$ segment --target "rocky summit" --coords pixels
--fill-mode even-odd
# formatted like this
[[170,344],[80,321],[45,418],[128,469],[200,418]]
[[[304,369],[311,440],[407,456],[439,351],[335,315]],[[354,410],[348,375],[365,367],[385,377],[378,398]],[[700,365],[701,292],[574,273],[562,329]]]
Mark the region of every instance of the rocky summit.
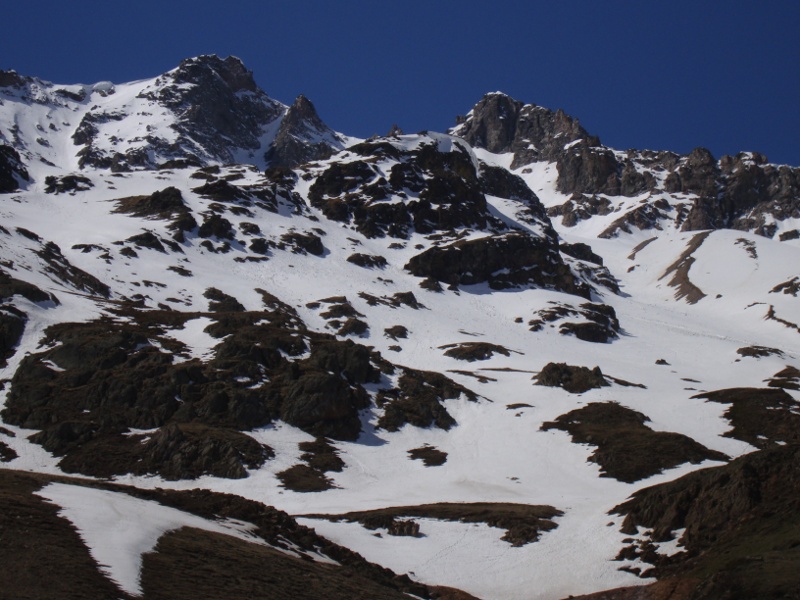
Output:
[[633,599],[796,598],[800,583],[800,477],[797,473],[800,423],[800,168],[773,164],[757,151],[716,158],[708,151],[617,150],[604,145],[572,116],[491,92],[447,130],[360,139],[332,130],[302,94],[288,106],[266,95],[239,59],[200,55],[155,78],[128,83],[55,84],[11,71],[0,72],[0,484],[4,597],[232,598]]

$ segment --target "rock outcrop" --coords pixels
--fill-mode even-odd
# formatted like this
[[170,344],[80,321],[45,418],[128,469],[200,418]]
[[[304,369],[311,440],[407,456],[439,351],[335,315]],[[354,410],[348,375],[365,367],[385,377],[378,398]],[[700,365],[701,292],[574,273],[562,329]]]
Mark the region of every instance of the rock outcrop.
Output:
[[0,194],[8,193],[16,191],[20,188],[21,183],[29,181],[29,176],[27,171],[21,160],[19,153],[13,147],[6,145],[0,145]]

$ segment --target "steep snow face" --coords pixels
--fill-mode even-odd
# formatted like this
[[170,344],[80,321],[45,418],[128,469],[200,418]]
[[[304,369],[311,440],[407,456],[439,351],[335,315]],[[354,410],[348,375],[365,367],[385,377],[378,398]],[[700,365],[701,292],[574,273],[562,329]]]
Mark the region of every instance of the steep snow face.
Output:
[[[2,89],[0,133],[21,152],[33,178],[26,188],[2,196],[0,238],[0,322],[9,334],[3,342],[1,455],[9,468],[110,477],[142,488],[206,489],[243,496],[287,511],[340,544],[420,581],[462,588],[480,598],[553,598],[651,582],[619,567],[642,568],[636,560],[615,560],[624,543],[620,517],[607,514],[636,491],[756,450],[732,435],[726,406],[694,396],[731,387],[762,388],[786,367],[800,368],[797,257],[800,245],[736,230],[682,231],[676,220],[698,193],[664,191],[665,171],[655,191],[627,195],[599,193],[584,202],[561,188],[558,160],[516,165],[511,149],[497,154],[446,134],[391,136],[354,143],[326,130],[304,98],[288,109],[263,95],[234,60],[195,58],[159,78],[124,85],[56,86],[21,77]],[[53,484],[42,491],[81,530],[96,559],[129,593],[138,593],[138,561],[163,531],[179,526],[226,528],[120,495]],[[393,535],[403,528],[382,520],[375,529],[330,517],[354,511],[465,502],[549,506],[562,512],[532,540],[514,547],[492,523],[415,516],[421,536]],[[626,420],[610,437],[630,435],[642,452],[622,452],[642,474],[632,480],[614,476],[617,453],[599,445],[609,432],[599,424],[590,441],[553,426],[564,414],[618,402]],[[549,363],[588,368],[595,383],[579,392],[539,378]],[[340,151],[266,172],[248,164],[217,164],[302,155],[299,139]],[[259,107],[253,128],[211,111],[207,90],[237,107]],[[654,204],[667,217],[627,222],[606,235],[616,220],[644,204]],[[113,548],[104,532],[127,526],[126,546]],[[569,201],[586,209],[572,222],[562,208]],[[72,137],[82,126],[88,141],[76,146]],[[286,152],[269,155],[279,137]],[[158,171],[149,167],[181,157]],[[142,149],[146,162],[130,163]]]

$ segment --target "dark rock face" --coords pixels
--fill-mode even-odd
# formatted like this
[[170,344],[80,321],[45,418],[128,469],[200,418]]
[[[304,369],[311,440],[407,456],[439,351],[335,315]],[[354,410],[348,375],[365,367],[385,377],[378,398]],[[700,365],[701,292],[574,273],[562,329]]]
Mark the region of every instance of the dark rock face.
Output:
[[[372,403],[362,384],[379,383],[381,375],[370,348],[306,330],[293,309],[264,291],[265,311],[247,312],[236,299],[212,287],[206,293],[211,313],[179,313],[171,311],[124,312],[134,323],[109,321],[59,325],[46,330],[50,348],[26,357],[14,376],[3,416],[4,420],[42,430],[33,440],[62,458],[62,468],[102,476],[124,473],[157,473],[170,478],[194,477],[205,473],[225,477],[241,477],[270,456],[270,452],[240,432],[280,419],[318,436],[354,441],[361,432],[360,412]],[[172,357],[185,351],[181,344],[162,336],[165,328],[179,327],[202,314],[215,320],[205,331],[221,340],[207,364],[195,359],[174,363]],[[130,428],[159,430],[147,438],[125,435]],[[440,390],[444,397],[458,388]],[[166,461],[167,454],[177,455],[173,462]],[[304,340],[307,335],[311,342],[310,350]]]
[[[503,227],[502,223],[490,215],[478,173],[468,150],[454,141],[446,151],[439,150],[440,140],[421,137],[416,149],[409,150],[392,144],[391,138],[368,141],[349,148],[349,152],[366,157],[362,160],[332,163],[312,184],[309,191],[310,203],[330,219],[353,224],[359,232],[368,237],[388,236],[405,239],[412,228],[421,234],[460,228],[485,228],[489,225]],[[386,158],[394,164],[383,172],[372,164],[375,157]],[[404,202],[383,202],[394,195],[400,197]]]
[[419,427],[429,427],[434,426],[447,431],[457,423],[441,403],[445,400],[456,399],[463,394],[469,401],[477,401],[477,394],[454,382],[440,373],[408,369],[404,369],[396,389],[384,390],[378,393],[377,403],[386,410],[379,420],[378,425],[388,431],[396,431],[407,424]]
[[657,200],[651,203],[649,199],[635,208],[629,211],[617,219],[608,227],[597,236],[600,238],[609,239],[617,236],[621,232],[632,233],[632,228],[636,228],[641,230],[656,229],[660,227],[660,222],[670,216],[665,211],[672,210],[667,202],[662,200]]
[[213,312],[245,312],[244,306],[235,298],[227,294],[216,288],[211,287],[204,292],[204,297],[209,300],[209,310]]
[[300,95],[288,109],[282,121],[276,137],[265,156],[267,163],[272,167],[295,167],[308,162],[324,159],[343,147],[338,135],[323,122],[318,115],[314,106],[305,96]]
[[588,244],[582,243],[572,243],[572,244],[561,242],[559,245],[559,250],[563,253],[571,257],[601,266],[603,265],[603,261],[602,257],[593,252],[592,248]]
[[573,322],[562,323],[559,330],[562,335],[573,335],[583,341],[594,343],[607,343],[618,337],[620,325],[613,307],[607,305],[592,303],[585,303],[580,306],[580,314],[588,319],[588,322],[577,323]]
[[[541,331],[547,323],[560,323],[558,332],[564,335],[573,335],[579,339],[595,343],[606,343],[618,337],[620,325],[613,307],[607,305],[594,303],[584,303],[577,307],[570,305],[551,302],[551,306],[536,312],[536,318],[529,320],[528,324],[531,331]],[[571,321],[577,317],[583,317],[587,321]]]
[[[246,69],[239,59],[232,57],[221,59],[216,56],[202,56],[183,61],[177,69],[163,76],[163,85],[143,96],[175,111],[180,116],[174,127],[183,138],[195,141],[213,157],[226,163],[234,162],[229,148],[231,140],[234,146],[255,151],[260,147],[258,136],[262,127],[280,117],[283,111],[281,106],[267,97],[255,84],[251,72]],[[220,142],[226,139],[230,141],[224,145]],[[188,88],[178,87],[188,83]]]
[[[650,531],[645,541],[623,549],[618,558],[638,558],[655,566],[646,573],[668,586],[682,581],[687,584],[683,597],[699,600],[722,598],[790,598],[796,593],[800,580],[796,567],[800,551],[795,541],[800,533],[800,514],[796,503],[800,489],[800,445],[790,444],[747,454],[724,466],[695,471],[674,481],[650,487],[635,493],[632,499],[613,509],[618,514],[625,515],[622,532],[632,535],[637,534],[637,526]],[[653,552],[653,544],[674,539],[676,530],[686,529],[680,539],[684,551],[670,557]]]
[[380,374],[371,363],[371,357],[368,349],[351,341],[321,340],[312,346],[309,358],[296,362],[275,378],[267,393],[268,403],[276,408],[281,419],[319,437],[327,437],[340,440],[356,440],[361,431],[359,412],[370,405],[370,398],[360,384],[377,382]]
[[445,350],[444,354],[452,358],[469,362],[488,360],[496,353],[505,356],[510,356],[511,351],[500,345],[484,342],[466,342],[457,344],[448,344],[439,348]]
[[470,145],[486,149],[494,153],[514,152],[513,168],[541,160],[552,160],[563,151],[565,145],[581,140],[588,146],[599,146],[599,138],[589,135],[580,125],[578,121],[559,110],[555,112],[532,104],[524,104],[505,95],[506,94],[489,94],[479,101],[464,122],[453,129],[453,133],[465,139]]
[[[118,586],[100,571],[74,527],[58,514],[59,507],[37,495],[37,491],[54,481],[77,486],[89,486],[156,503],[210,520],[222,519],[252,524],[256,544],[195,529],[186,529],[165,533],[159,540],[157,551],[143,555],[141,578],[143,597],[188,600],[203,598],[249,599],[254,597],[341,600],[369,599],[402,600],[411,596],[428,600],[476,600],[471,596],[417,583],[409,578],[368,562],[358,554],[321,537],[282,511],[238,496],[195,489],[187,491],[145,490],[114,484],[4,470],[0,470],[0,528],[3,532],[5,568],[0,574],[0,584],[6,598],[116,598],[123,595]],[[321,554],[331,558],[336,564],[326,564],[313,559]],[[36,569],[44,560],[47,569]]]
[[[234,479],[247,478],[247,469],[256,469],[275,455],[270,448],[260,444],[245,434],[228,429],[216,428],[192,423],[188,424],[171,424],[163,427],[151,435],[117,436],[101,436],[90,439],[68,453],[59,465],[64,471],[103,477],[132,473],[140,475],[158,475],[168,480],[193,479],[205,475]],[[32,441],[42,444],[45,448],[57,446],[59,442],[52,429],[32,437]]]
[[29,79],[20,75],[15,70],[0,70],[0,87],[20,88],[27,84]]
[[708,459],[727,461],[727,456],[711,450],[682,434],[654,431],[644,424],[648,419],[645,415],[612,402],[592,403],[558,417],[555,421],[542,424],[541,430],[558,429],[569,432],[575,443],[589,443],[597,448],[588,460],[598,464],[603,470],[602,476],[612,477],[620,481],[631,483],[686,462],[696,464]]
[[[333,515],[314,515],[315,518],[323,518],[335,521],[359,522],[369,530],[386,529],[389,535],[416,535],[424,534],[416,521],[400,519],[410,517],[467,523],[484,523],[489,526],[506,530],[501,539],[515,547],[519,547],[538,541],[542,532],[551,531],[559,526],[552,519],[564,513],[552,506],[505,503],[477,502],[479,503],[441,503],[411,506],[401,506]],[[442,594],[441,600],[469,600],[473,597],[454,591],[454,595]],[[434,450],[431,446],[410,451],[429,449]]]
[[559,175],[557,186],[559,191],[569,194],[577,193],[634,196],[655,188],[657,179],[648,171],[639,172],[634,163],[634,157],[639,164],[645,163],[652,169],[660,170],[671,161],[671,153],[646,153],[625,159],[618,159],[613,151],[602,146],[599,139],[585,131],[577,120],[559,110],[554,112],[532,104],[523,104],[502,94],[489,94],[478,103],[463,122],[453,129],[453,133],[462,137],[475,147],[485,148],[494,153],[513,152],[514,158],[511,165],[512,170],[537,161],[555,162]]
[[755,153],[740,153],[735,156],[723,156],[718,162],[706,149],[698,148],[685,158],[665,182],[666,191],[698,194],[681,227],[686,231],[706,229],[732,228],[751,231],[772,238],[778,228],[769,221],[797,217],[800,213],[800,169],[783,166],[769,165],[765,156]]
[[306,254],[307,253],[316,256],[323,256],[326,251],[319,235],[312,233],[289,232],[281,236],[281,242],[292,247],[296,253]]
[[7,363],[7,359],[13,355],[16,347],[22,337],[27,321],[27,315],[14,307],[0,304],[0,368],[5,367]]
[[464,138],[471,146],[484,148],[494,153],[502,153],[510,150],[515,138],[517,122],[522,104],[503,94],[491,94],[484,97],[473,109],[470,115],[464,123],[457,127],[457,134]]
[[600,193],[612,195],[619,195],[621,190],[618,175],[619,165],[613,153],[607,149],[578,146],[570,149],[559,155],[557,161],[558,178],[557,189],[565,194],[580,193]]
[[591,389],[609,386],[599,367],[589,368],[581,366],[573,366],[562,363],[548,363],[535,378],[535,384],[552,387],[560,387],[566,391],[578,394],[585,392]]
[[9,145],[0,145],[0,193],[10,193],[19,190],[20,181],[29,181],[29,175],[17,151]]
[[73,193],[81,191],[85,191],[93,187],[92,181],[87,177],[80,175],[67,175],[59,177],[50,175],[45,178],[45,193],[61,194],[62,193]]
[[[45,242],[34,253],[46,263],[43,271],[53,278],[82,292],[105,298],[110,297],[111,293],[110,287],[92,275],[74,266],[66,259],[58,245],[53,242]],[[43,241],[37,237],[37,241]]]
[[382,256],[365,254],[363,253],[354,253],[347,258],[347,262],[360,266],[364,268],[373,269],[377,268],[381,269],[385,268],[388,264],[387,260]]
[[758,448],[765,448],[776,444],[789,443],[795,444],[800,443],[800,415],[798,411],[800,404],[785,390],[772,388],[734,388],[703,393],[692,397],[728,405],[725,415],[733,427],[725,436],[743,440]]
[[497,290],[527,285],[546,287],[587,298],[591,297],[589,287],[576,279],[569,268],[563,262],[555,246],[547,240],[520,233],[510,233],[471,240],[462,240],[449,245],[431,248],[413,257],[404,268],[418,277],[430,278],[451,285],[469,285],[484,283]]
[[768,164],[765,156],[755,153],[742,153],[716,160],[707,149],[698,148],[683,157],[670,152],[629,150],[624,155],[602,146],[597,138],[589,135],[576,120],[559,111],[555,112],[533,105],[525,105],[502,94],[490,94],[483,98],[453,131],[473,145],[497,153],[514,152],[513,169],[538,161],[555,162],[558,171],[557,190],[574,196],[565,205],[549,209],[550,216],[564,216],[563,225],[570,226],[594,215],[608,214],[612,207],[608,199],[597,195],[634,197],[649,192],[653,194],[659,191],[697,196],[687,199],[688,209],[672,214],[670,205],[662,198],[648,199],[616,220],[600,237],[612,237],[635,228],[644,229],[659,228],[662,221],[671,220],[685,231],[709,229],[732,228],[750,231],[773,238],[779,228],[773,222],[800,216],[800,169]]
[[4,303],[16,295],[21,296],[32,302],[40,303],[45,302],[51,302],[56,305],[60,304],[58,300],[53,294],[44,291],[32,284],[9,276],[6,272],[0,269],[0,303]]
[[303,453],[300,458],[306,464],[297,464],[278,474],[283,486],[294,491],[303,493],[308,492],[318,492],[333,488],[333,484],[326,474],[332,472],[341,472],[344,468],[345,464],[339,456],[338,452],[325,438],[319,438],[310,442],[302,442],[297,446]]
[[308,431],[314,435],[353,440],[358,437],[361,425],[357,415],[359,411],[369,406],[369,399],[365,392],[352,389],[340,377],[320,371],[305,371],[300,378],[287,384],[283,392],[283,400],[280,416],[283,421]]
[[198,230],[198,236],[202,238],[209,238],[214,237],[220,239],[232,240],[235,236],[235,231],[230,221],[216,213],[212,213],[206,217]]
[[168,187],[163,190],[159,190],[148,196],[137,196],[119,199],[114,212],[128,214],[149,219],[170,221],[169,227],[174,233],[173,238],[177,242],[184,242],[184,232],[192,231],[198,227],[197,223],[190,209],[186,204],[180,191],[174,187]]
[[567,227],[573,227],[579,222],[590,218],[595,215],[599,215],[603,216],[611,213],[613,209],[611,201],[604,197],[599,197],[596,195],[589,196],[581,194],[574,194],[564,205],[553,206],[547,209],[548,216],[553,217],[563,216],[562,224]]
[[178,134],[176,141],[154,133],[146,136],[147,146],[134,148],[122,153],[103,150],[96,142],[102,124],[129,118],[123,113],[93,108],[84,117],[73,135],[73,142],[79,147],[80,166],[123,171],[206,164],[210,161],[227,164],[235,162],[244,152],[255,164],[264,161],[261,135],[267,126],[281,120],[278,131],[265,159],[274,166],[295,166],[308,161],[326,157],[343,146],[339,137],[320,120],[310,102],[301,96],[289,109],[270,98],[257,87],[250,71],[236,57],[202,56],[185,60],[175,69],[159,77],[153,85],[140,93],[139,98],[153,102],[175,114],[176,120],[172,127]]

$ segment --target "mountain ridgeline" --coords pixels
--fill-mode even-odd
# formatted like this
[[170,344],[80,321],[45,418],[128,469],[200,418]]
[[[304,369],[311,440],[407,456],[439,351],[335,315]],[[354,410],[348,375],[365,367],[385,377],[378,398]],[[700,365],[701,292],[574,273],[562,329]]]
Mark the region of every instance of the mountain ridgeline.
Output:
[[[494,599],[796,598],[798,579],[800,360],[800,275],[800,168],[773,164],[755,151],[717,158],[701,147],[689,153],[609,148],[566,113],[488,93],[448,131],[357,138],[330,129],[302,94],[289,106],[268,97],[239,59],[200,55],[155,78],[128,83],[58,84],[0,70],[0,512],[7,542],[1,587],[20,597],[230,597]],[[57,577],[17,578],[48,558],[42,548],[58,547]]]

